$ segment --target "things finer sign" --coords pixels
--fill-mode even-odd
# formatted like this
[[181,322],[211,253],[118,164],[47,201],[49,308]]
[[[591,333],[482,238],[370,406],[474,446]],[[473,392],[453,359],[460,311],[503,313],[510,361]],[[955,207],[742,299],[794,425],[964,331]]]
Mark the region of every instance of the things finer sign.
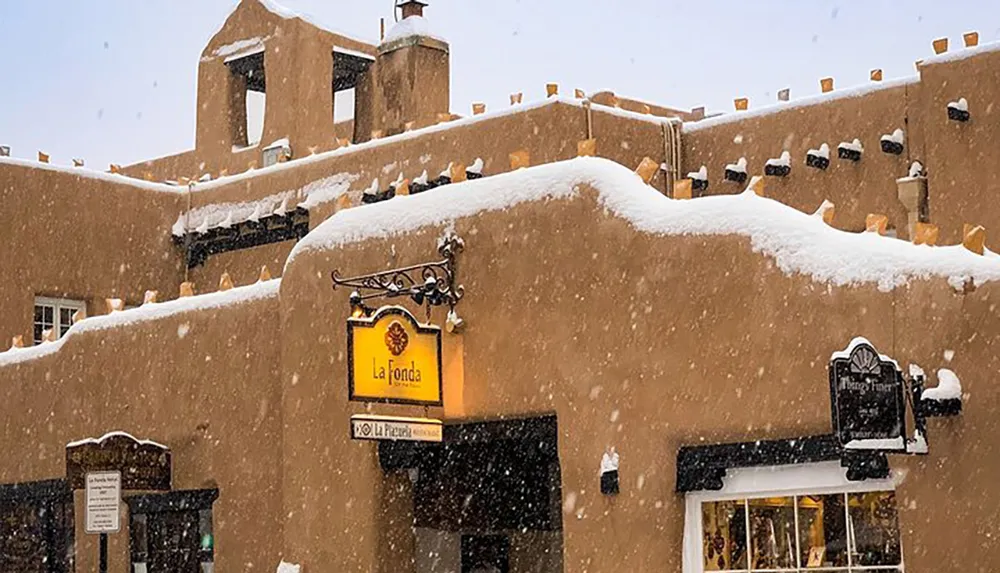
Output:
[[347,322],[349,399],[353,401],[370,401],[431,406],[442,406],[441,329],[434,325],[420,324],[410,312],[399,306],[381,307],[371,318],[349,318]]
[[902,452],[906,450],[906,407],[902,374],[896,362],[887,357],[880,355],[868,341],[860,337],[854,339],[847,349],[833,354],[829,367],[833,428],[842,446],[846,449],[858,449]]
[[120,489],[127,490],[142,490],[169,491],[171,487],[171,452],[166,446],[146,440],[139,440],[124,432],[113,432],[96,439],[87,439],[67,444],[66,451],[66,476],[72,489],[83,489],[86,485],[86,477],[88,473],[103,472],[120,472]]

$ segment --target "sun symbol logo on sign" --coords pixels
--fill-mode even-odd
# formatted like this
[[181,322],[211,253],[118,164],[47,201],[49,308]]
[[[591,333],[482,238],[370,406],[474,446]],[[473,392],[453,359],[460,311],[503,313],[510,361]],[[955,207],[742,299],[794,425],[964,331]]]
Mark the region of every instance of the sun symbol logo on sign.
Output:
[[393,356],[399,356],[406,348],[408,344],[408,336],[402,325],[397,320],[389,325],[385,335],[385,342],[388,349]]

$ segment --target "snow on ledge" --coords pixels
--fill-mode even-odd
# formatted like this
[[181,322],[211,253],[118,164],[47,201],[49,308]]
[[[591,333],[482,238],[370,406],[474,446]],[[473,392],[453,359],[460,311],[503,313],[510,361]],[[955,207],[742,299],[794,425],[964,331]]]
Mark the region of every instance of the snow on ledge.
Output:
[[898,437],[896,438],[885,438],[852,440],[844,445],[844,449],[851,450],[876,450],[901,451],[905,449],[905,437]]
[[80,333],[105,330],[120,327],[125,327],[142,322],[153,321],[192,311],[215,309],[278,296],[280,278],[268,281],[217,292],[182,298],[160,303],[149,303],[135,308],[109,314],[89,317],[71,327],[66,334],[57,341],[23,348],[12,348],[4,352],[0,352],[0,367],[16,364],[56,353],[68,339]]
[[[390,136],[315,154],[272,165],[214,179],[208,182],[194,184],[193,193],[208,191],[253,178],[296,168],[336,157],[426,136],[499,118],[543,108],[550,105],[562,104],[582,108],[585,101],[566,97],[554,97],[530,103],[503,108],[483,114],[437,124]],[[32,160],[0,156],[0,169],[5,164],[56,171],[81,177],[103,180],[153,191],[169,193],[177,195],[188,192],[188,187],[147,181],[132,177],[84,168],[42,163]],[[638,113],[588,102],[594,112],[658,125],[678,120],[674,119]],[[244,151],[258,148],[256,144],[250,147],[240,148],[235,151]]]
[[75,167],[43,163],[33,160],[10,157],[0,157],[0,168],[7,165],[46,170],[59,172],[84,178],[95,179],[120,184],[151,191],[179,194],[187,190],[187,188],[161,183],[152,182],[130,177],[120,174],[114,174],[83,167]]
[[919,76],[911,76],[902,78],[880,82],[875,82],[821,94],[812,95],[788,102],[783,102],[745,111],[734,112],[683,124],[683,133],[690,133],[724,124],[732,123],[790,110],[826,103],[843,99],[861,97],[876,92],[906,85],[919,83]]
[[948,369],[939,369],[937,372],[938,385],[936,387],[925,389],[921,397],[922,400],[948,400],[961,399],[962,395],[962,389],[960,381],[956,374],[952,371]]
[[582,183],[596,187],[601,205],[616,216],[628,221],[640,232],[658,235],[737,235],[749,238],[753,251],[772,258],[784,274],[804,274],[814,281],[842,286],[872,284],[887,292],[914,279],[947,278],[951,284],[961,284],[970,277],[976,285],[1000,279],[1000,256],[978,256],[959,245],[935,247],[908,242],[872,233],[850,233],[830,227],[815,217],[749,191],[736,195],[718,195],[689,200],[671,200],[643,183],[635,173],[612,161],[596,158],[578,158],[442,187],[417,195],[399,196],[384,202],[338,211],[295,245],[286,263],[286,270],[299,255],[313,251],[328,250],[369,239],[386,238],[409,233],[425,227],[445,225],[456,220],[485,212],[502,211],[524,202],[577,198]]
[[268,11],[286,20],[293,19],[299,19],[315,27],[320,29],[360,43],[374,45],[370,40],[362,39],[330,27],[317,21],[310,15],[292,10],[273,0],[258,0]]
[[66,448],[76,447],[87,444],[100,444],[113,437],[124,437],[143,445],[148,445],[160,448],[160,449],[169,450],[169,447],[157,442],[149,440],[139,440],[129,433],[122,431],[111,431],[98,438],[87,438],[67,443]]
[[288,563],[282,560],[279,564],[277,568],[276,573],[300,573],[301,568],[300,565]]
[[382,43],[384,45],[413,36],[428,37],[443,42],[448,43],[444,38],[434,33],[433,29],[426,17],[418,16],[411,16],[396,23],[388,30]]
[[921,63],[921,67],[936,64],[951,62],[968,58],[1000,50],[1000,41],[994,41],[981,44],[975,47],[958,49],[954,51],[932,56],[924,59]]

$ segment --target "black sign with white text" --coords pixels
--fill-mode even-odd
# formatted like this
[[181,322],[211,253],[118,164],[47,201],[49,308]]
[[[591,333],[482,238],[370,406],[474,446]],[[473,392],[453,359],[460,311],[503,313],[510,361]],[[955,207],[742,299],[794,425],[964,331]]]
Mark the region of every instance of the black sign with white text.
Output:
[[829,365],[833,427],[843,448],[888,451],[906,451],[906,409],[903,377],[895,362],[879,355],[873,346],[863,339],[856,339],[846,350],[833,355]]

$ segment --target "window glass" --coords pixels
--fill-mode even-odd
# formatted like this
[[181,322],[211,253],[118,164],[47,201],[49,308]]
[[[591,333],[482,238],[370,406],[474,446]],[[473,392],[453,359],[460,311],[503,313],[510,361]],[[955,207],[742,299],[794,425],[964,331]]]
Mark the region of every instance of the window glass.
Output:
[[848,566],[846,517],[843,494],[806,496],[798,497],[799,557],[802,568],[837,567],[844,567]]
[[72,325],[73,321],[72,318],[77,309],[66,307],[60,307],[59,333],[60,337],[64,335]]
[[41,304],[35,304],[34,311],[33,332],[34,344],[41,344],[46,330],[53,328],[54,324],[54,306]]
[[868,492],[848,495],[848,500],[851,536],[853,541],[852,561],[855,566],[883,566],[900,565],[901,559],[900,536],[895,496],[894,492]]
[[746,569],[746,509],[744,500],[727,501],[702,503],[702,514],[704,571],[716,571],[738,569]]
[[792,497],[750,499],[748,500],[751,540],[751,570],[795,569],[797,565],[796,551],[795,504]]

